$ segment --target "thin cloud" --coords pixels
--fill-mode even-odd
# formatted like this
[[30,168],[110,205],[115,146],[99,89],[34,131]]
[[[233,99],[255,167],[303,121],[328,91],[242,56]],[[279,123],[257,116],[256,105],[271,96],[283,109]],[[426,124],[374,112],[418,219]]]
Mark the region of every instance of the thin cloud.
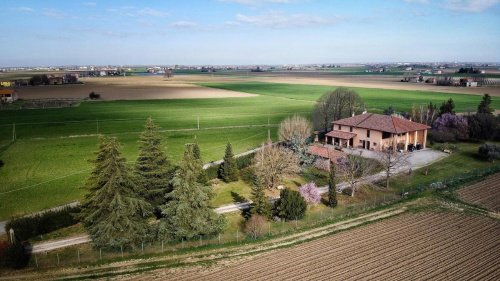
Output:
[[497,5],[500,1],[498,0],[446,0],[444,4],[444,8],[456,12],[466,12],[477,13],[482,12]]
[[177,28],[193,28],[198,26],[199,25],[195,22],[189,21],[178,21],[171,24],[170,23],[170,27]]
[[10,9],[18,12],[27,13],[31,13],[35,12],[34,9],[33,9],[29,7],[14,7],[16,8],[12,8]]
[[86,6],[92,7],[97,5],[97,3],[95,2],[84,2],[83,5]]
[[143,8],[137,8],[133,6],[121,6],[123,7],[116,8],[112,8],[105,10],[108,12],[115,13],[123,16],[134,17],[164,17],[168,16],[168,13],[164,11],[147,7]]
[[62,11],[56,9],[50,8],[45,8],[44,10],[43,8],[42,15],[44,15],[46,17],[54,19],[63,19],[67,17],[67,14],[66,14]]
[[236,22],[243,24],[247,24],[256,26],[260,27],[275,28],[285,28],[302,27],[321,26],[332,25],[337,24],[341,19],[337,17],[325,17],[307,14],[294,14],[288,15],[284,13],[280,12],[269,12],[258,15],[250,15],[236,14]]

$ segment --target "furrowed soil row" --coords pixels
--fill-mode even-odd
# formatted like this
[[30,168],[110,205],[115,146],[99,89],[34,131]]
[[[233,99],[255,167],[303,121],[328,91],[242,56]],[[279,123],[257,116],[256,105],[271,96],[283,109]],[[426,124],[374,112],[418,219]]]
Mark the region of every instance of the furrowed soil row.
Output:
[[274,250],[265,254],[236,260],[224,267],[185,272],[180,276],[182,280],[208,280],[224,278],[230,280],[269,280],[270,276],[282,280],[321,280],[327,279],[354,280],[365,280],[382,279],[386,280],[417,279],[440,279],[444,278],[496,280],[499,274],[500,244],[498,237],[500,229],[497,221],[480,216],[471,216],[446,213],[428,213],[426,214],[410,214],[358,228],[351,231],[329,236],[290,248]]
[[[467,250],[467,259],[471,258],[469,251],[469,246],[478,247],[480,251],[486,249],[490,246],[495,242],[488,241],[488,243],[484,243],[484,241],[477,241],[483,237],[480,230],[479,230],[472,233],[469,233],[468,236],[460,240],[462,241],[452,240],[454,242],[446,244],[446,247],[441,247],[438,249],[427,252],[427,255],[418,260],[419,264],[432,263],[439,264],[440,268],[447,267],[454,263],[460,263],[464,257],[462,255],[464,250]],[[408,271],[414,273],[410,276],[413,278],[422,278],[426,275],[431,273],[436,269],[430,268],[424,268],[417,271],[413,269],[419,265],[414,266],[405,268],[405,273],[407,269]],[[455,257],[459,257],[459,259],[457,260],[450,259],[450,256]],[[465,245],[464,241],[468,241],[473,240],[470,242]],[[478,239],[471,239],[476,237],[479,233]],[[481,230],[485,230],[484,226]]]
[[[241,278],[242,277],[242,273],[244,273],[247,268],[243,267],[244,268],[240,268],[238,271],[237,277]],[[255,272],[249,265],[248,270],[253,274],[255,274]],[[195,273],[193,273],[192,276],[188,276],[194,278],[196,278],[197,277]],[[333,226],[326,228],[328,229],[335,229],[335,227],[331,227]],[[265,258],[265,256],[270,254],[269,252],[268,254],[264,254],[264,256],[260,256]],[[368,218],[370,217],[364,216],[362,217],[364,218]],[[314,247],[314,245],[311,245],[307,247]],[[370,225],[367,227],[375,227],[371,225]],[[394,228],[395,232],[397,229],[395,226]],[[252,275],[253,278],[257,276]],[[378,215],[381,212],[377,212]],[[323,227],[322,230],[325,230]],[[401,218],[397,218],[395,219],[399,219]],[[336,223],[334,226],[337,225]],[[306,253],[307,255],[307,252],[303,252]]]
[[[384,247],[386,244],[384,240],[377,239],[377,244],[381,244],[383,250],[379,251],[375,249],[366,256],[362,250],[355,255],[362,255],[361,260],[349,258],[349,264],[354,264],[357,266],[345,268],[343,271],[336,270],[334,275],[329,276],[332,277],[342,275],[342,279],[353,277],[360,278],[364,276],[357,276],[359,268],[363,273],[371,269],[377,269],[377,264],[370,261],[377,256],[383,256],[387,253],[390,253],[391,259],[397,260],[399,256],[406,257],[412,254],[407,252],[411,249],[417,248],[421,245],[427,245],[427,239],[430,239],[442,231],[439,226],[435,225],[426,231],[420,230],[416,233],[424,233],[420,236],[416,236],[415,233],[410,230],[404,235],[398,234],[397,240],[395,239],[388,247]],[[414,236],[410,240],[407,236]],[[320,267],[318,271],[322,271]],[[423,224],[424,228],[427,225]],[[456,231],[458,234],[459,230]]]
[[[462,255],[460,259],[453,262],[449,263],[445,266],[429,274],[422,276],[422,279],[435,280],[439,276],[445,275],[448,276],[461,276],[464,278],[469,273],[474,270],[478,268],[483,268],[483,265],[488,264],[493,261],[497,261],[500,256],[500,249],[494,251],[493,255],[487,251],[483,251],[492,245],[497,246],[498,244],[495,237],[489,244],[481,245],[482,247],[473,250],[475,256],[470,256],[472,254]],[[498,265],[494,265],[493,268],[498,268]],[[472,270],[465,271],[463,270],[469,268]],[[477,274],[473,277],[479,277]]]
[[[324,248],[324,246],[328,246],[332,243],[328,239],[323,242],[312,245],[305,248],[301,247],[299,255],[293,255],[294,259],[290,260],[282,261],[277,263],[273,263],[273,267],[280,268],[282,269],[275,272],[278,274],[282,271],[286,271],[286,267],[284,265],[295,260],[300,260],[307,256],[306,262],[302,265],[307,266],[313,260],[318,257],[310,253],[328,254],[323,251],[316,252],[317,248],[318,249]],[[346,249],[350,247],[355,247],[360,244],[368,242],[374,238],[369,235],[367,235],[358,239],[354,240],[349,236],[339,236],[339,244],[344,243],[346,244],[335,249],[335,252],[339,253]],[[385,228],[386,233],[382,234],[388,236],[400,230],[395,224],[392,228]],[[379,226],[373,225],[369,225],[366,230],[369,232],[374,229],[376,230]],[[405,218],[398,218],[397,221],[403,221]],[[288,252],[296,252],[297,250],[292,249]],[[260,277],[257,275],[252,275],[253,278]],[[241,276],[241,271],[239,271],[239,276]],[[349,241],[353,241],[352,243]]]
[[[428,229],[422,229],[418,231],[418,235],[414,235],[417,233],[411,233],[407,234],[412,238],[398,236],[398,238],[395,242],[397,247],[400,247],[397,250],[393,251],[394,247],[386,248],[385,247],[385,251],[379,252],[374,253],[376,256],[383,255],[388,252],[390,252],[391,259],[397,260],[400,258],[406,261],[406,257],[411,257],[412,255],[416,255],[423,250],[429,247],[424,247],[419,251],[415,252],[411,252],[412,249],[419,249],[420,246],[428,244],[428,241],[432,241],[432,238],[438,235],[442,232],[441,226],[435,226],[435,227]],[[379,265],[372,263],[372,266],[368,265],[368,267],[363,267],[363,276],[356,276],[356,278],[362,278],[367,276],[368,274],[370,278],[395,270],[391,267],[381,269]],[[459,224],[463,222],[458,222],[452,225],[448,225],[445,227],[455,227],[456,224]],[[365,266],[365,264],[361,264],[356,263],[358,267]],[[458,233],[462,230],[455,229],[454,233]],[[373,252],[371,256],[367,256],[365,260],[373,257]],[[379,243],[384,244],[384,240]],[[408,247],[409,244],[412,247]]]
[[[278,275],[288,267],[284,266],[294,261],[305,259],[307,261],[300,266],[306,266],[310,261],[314,261],[329,253],[321,250],[331,246],[331,242],[329,238],[320,243],[315,243],[308,246],[306,248],[300,247],[300,249],[287,249],[287,253],[291,254],[287,256],[293,257],[293,259],[281,260],[277,262],[272,260],[272,253],[268,254],[269,257],[264,259],[261,263],[255,264],[245,263],[242,268],[240,267],[234,277],[250,277],[253,279],[261,277],[262,273],[260,274],[255,272],[254,268],[262,265],[263,264],[267,264],[268,258],[274,268],[282,270],[273,270],[274,274]],[[380,227],[378,223],[363,227],[363,233],[372,233],[364,235],[352,243],[350,243],[352,236],[342,235],[339,236],[339,243],[341,247],[335,249],[335,253],[338,254],[345,252],[350,248],[373,240],[373,235],[372,229],[375,229],[375,234]],[[400,230],[399,223],[403,223],[407,220],[406,216],[391,219],[391,222],[397,221],[393,224],[389,224],[385,222],[380,222],[380,224],[386,224],[391,227],[388,229],[387,227],[383,228],[384,235],[388,236]],[[432,215],[424,218],[427,221],[431,221],[436,215]],[[410,229],[414,224],[416,228],[421,222],[416,221],[409,226]],[[300,254],[296,256],[295,252],[299,252]],[[379,245],[379,247],[384,247],[384,245]],[[347,243],[343,245],[342,243]]]
[[[287,252],[291,252],[294,255],[290,255],[293,259],[277,261],[272,262],[273,267],[281,270],[272,271],[276,274],[280,274],[281,271],[286,271],[285,265],[294,261],[304,259],[307,261],[302,265],[306,267],[309,261],[317,258],[317,255],[322,255],[329,254],[319,250],[332,245],[328,239],[319,243],[311,244],[304,248],[302,246],[298,255],[295,255],[296,249],[287,249]],[[264,264],[268,264],[268,261],[272,261],[272,257],[262,257],[263,261],[257,264],[254,264],[238,268],[237,277],[251,277],[252,279],[261,277],[262,274],[256,273],[254,269],[255,266],[260,266]],[[339,242],[340,243],[348,243],[334,250],[338,253],[349,247],[355,247],[359,244],[365,243],[373,239],[369,234],[364,237],[362,237],[349,244],[348,241],[353,239],[348,236],[341,236]],[[383,230],[385,231],[384,235],[388,236],[400,230],[397,225],[393,225],[390,229],[386,228]],[[364,228],[367,232],[380,227],[374,223],[373,225],[369,225]],[[394,220],[403,222],[405,218],[395,218]],[[425,219],[431,221],[432,220],[432,216]],[[270,253],[265,256],[272,256],[273,253]],[[413,223],[416,225],[419,223]]]

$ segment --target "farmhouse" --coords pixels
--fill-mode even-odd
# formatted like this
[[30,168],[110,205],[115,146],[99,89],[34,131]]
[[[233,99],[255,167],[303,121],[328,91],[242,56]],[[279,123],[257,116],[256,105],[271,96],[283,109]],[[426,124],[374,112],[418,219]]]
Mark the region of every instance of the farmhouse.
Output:
[[17,100],[17,94],[15,90],[9,89],[0,89],[0,102],[12,102],[16,100]]
[[426,125],[414,122],[398,116],[392,116],[369,113],[365,113],[352,117],[338,120],[332,122],[332,130],[325,135],[325,143],[343,147],[353,147],[379,151],[385,149],[390,148],[402,150],[424,149],[426,145],[427,131],[430,127]]

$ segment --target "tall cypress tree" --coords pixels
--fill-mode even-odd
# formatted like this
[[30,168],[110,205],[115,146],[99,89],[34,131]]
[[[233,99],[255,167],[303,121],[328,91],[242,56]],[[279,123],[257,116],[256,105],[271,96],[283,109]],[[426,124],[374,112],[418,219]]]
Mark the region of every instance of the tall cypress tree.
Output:
[[484,94],[483,98],[478,107],[477,112],[478,113],[492,114],[493,111],[490,106],[491,104],[491,96],[488,94]]
[[224,217],[216,213],[210,206],[210,199],[214,196],[210,187],[202,184],[198,181],[199,173],[198,160],[195,158],[193,146],[187,146],[183,159],[172,181],[173,187],[173,191],[167,194],[168,202],[160,208],[164,217],[161,219],[159,228],[160,236],[167,236],[176,239],[187,239],[203,235],[213,235],[219,233],[223,228],[225,224]]
[[102,137],[96,159],[94,161],[94,168],[86,184],[88,192],[82,203],[82,209],[79,215],[95,246],[100,247],[105,246],[109,247],[132,246],[147,238],[149,226],[147,221],[151,214],[152,206],[139,196],[141,188],[136,184],[124,157],[119,153],[120,146],[116,138],[106,138]]
[[268,218],[271,216],[271,212],[272,206],[268,199],[266,198],[263,184],[261,182],[258,177],[254,176],[254,178],[251,195],[252,204],[251,205],[251,214],[258,214],[264,217]]
[[225,154],[223,160],[224,161],[221,165],[219,170],[219,174],[222,179],[226,182],[233,182],[238,180],[238,170],[235,158],[232,150],[232,146],[229,142],[226,146]]
[[172,166],[165,152],[162,148],[162,142],[161,137],[158,131],[158,126],[156,126],[150,117],[146,122],[145,129],[142,133],[139,141],[140,145],[139,150],[139,155],[136,162],[135,171],[138,176],[138,182],[143,188],[145,193],[144,196],[149,203],[156,207],[165,203],[165,197],[166,193],[170,192],[171,188],[169,183],[173,176]]
[[337,206],[337,201],[336,182],[336,168],[334,163],[330,163],[329,177],[328,182],[328,205],[333,208]]

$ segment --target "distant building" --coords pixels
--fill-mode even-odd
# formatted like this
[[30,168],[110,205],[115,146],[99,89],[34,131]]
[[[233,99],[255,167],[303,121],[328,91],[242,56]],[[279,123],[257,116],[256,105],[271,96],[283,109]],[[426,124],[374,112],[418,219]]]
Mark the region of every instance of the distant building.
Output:
[[47,84],[52,85],[62,85],[64,83],[64,79],[63,76],[55,75],[49,75],[47,76],[49,83]]
[[10,81],[0,81],[0,86],[5,87],[10,87],[14,86],[14,83]]
[[16,91],[11,89],[0,89],[0,102],[4,103],[5,102],[9,102],[9,103],[13,102],[18,99]]

